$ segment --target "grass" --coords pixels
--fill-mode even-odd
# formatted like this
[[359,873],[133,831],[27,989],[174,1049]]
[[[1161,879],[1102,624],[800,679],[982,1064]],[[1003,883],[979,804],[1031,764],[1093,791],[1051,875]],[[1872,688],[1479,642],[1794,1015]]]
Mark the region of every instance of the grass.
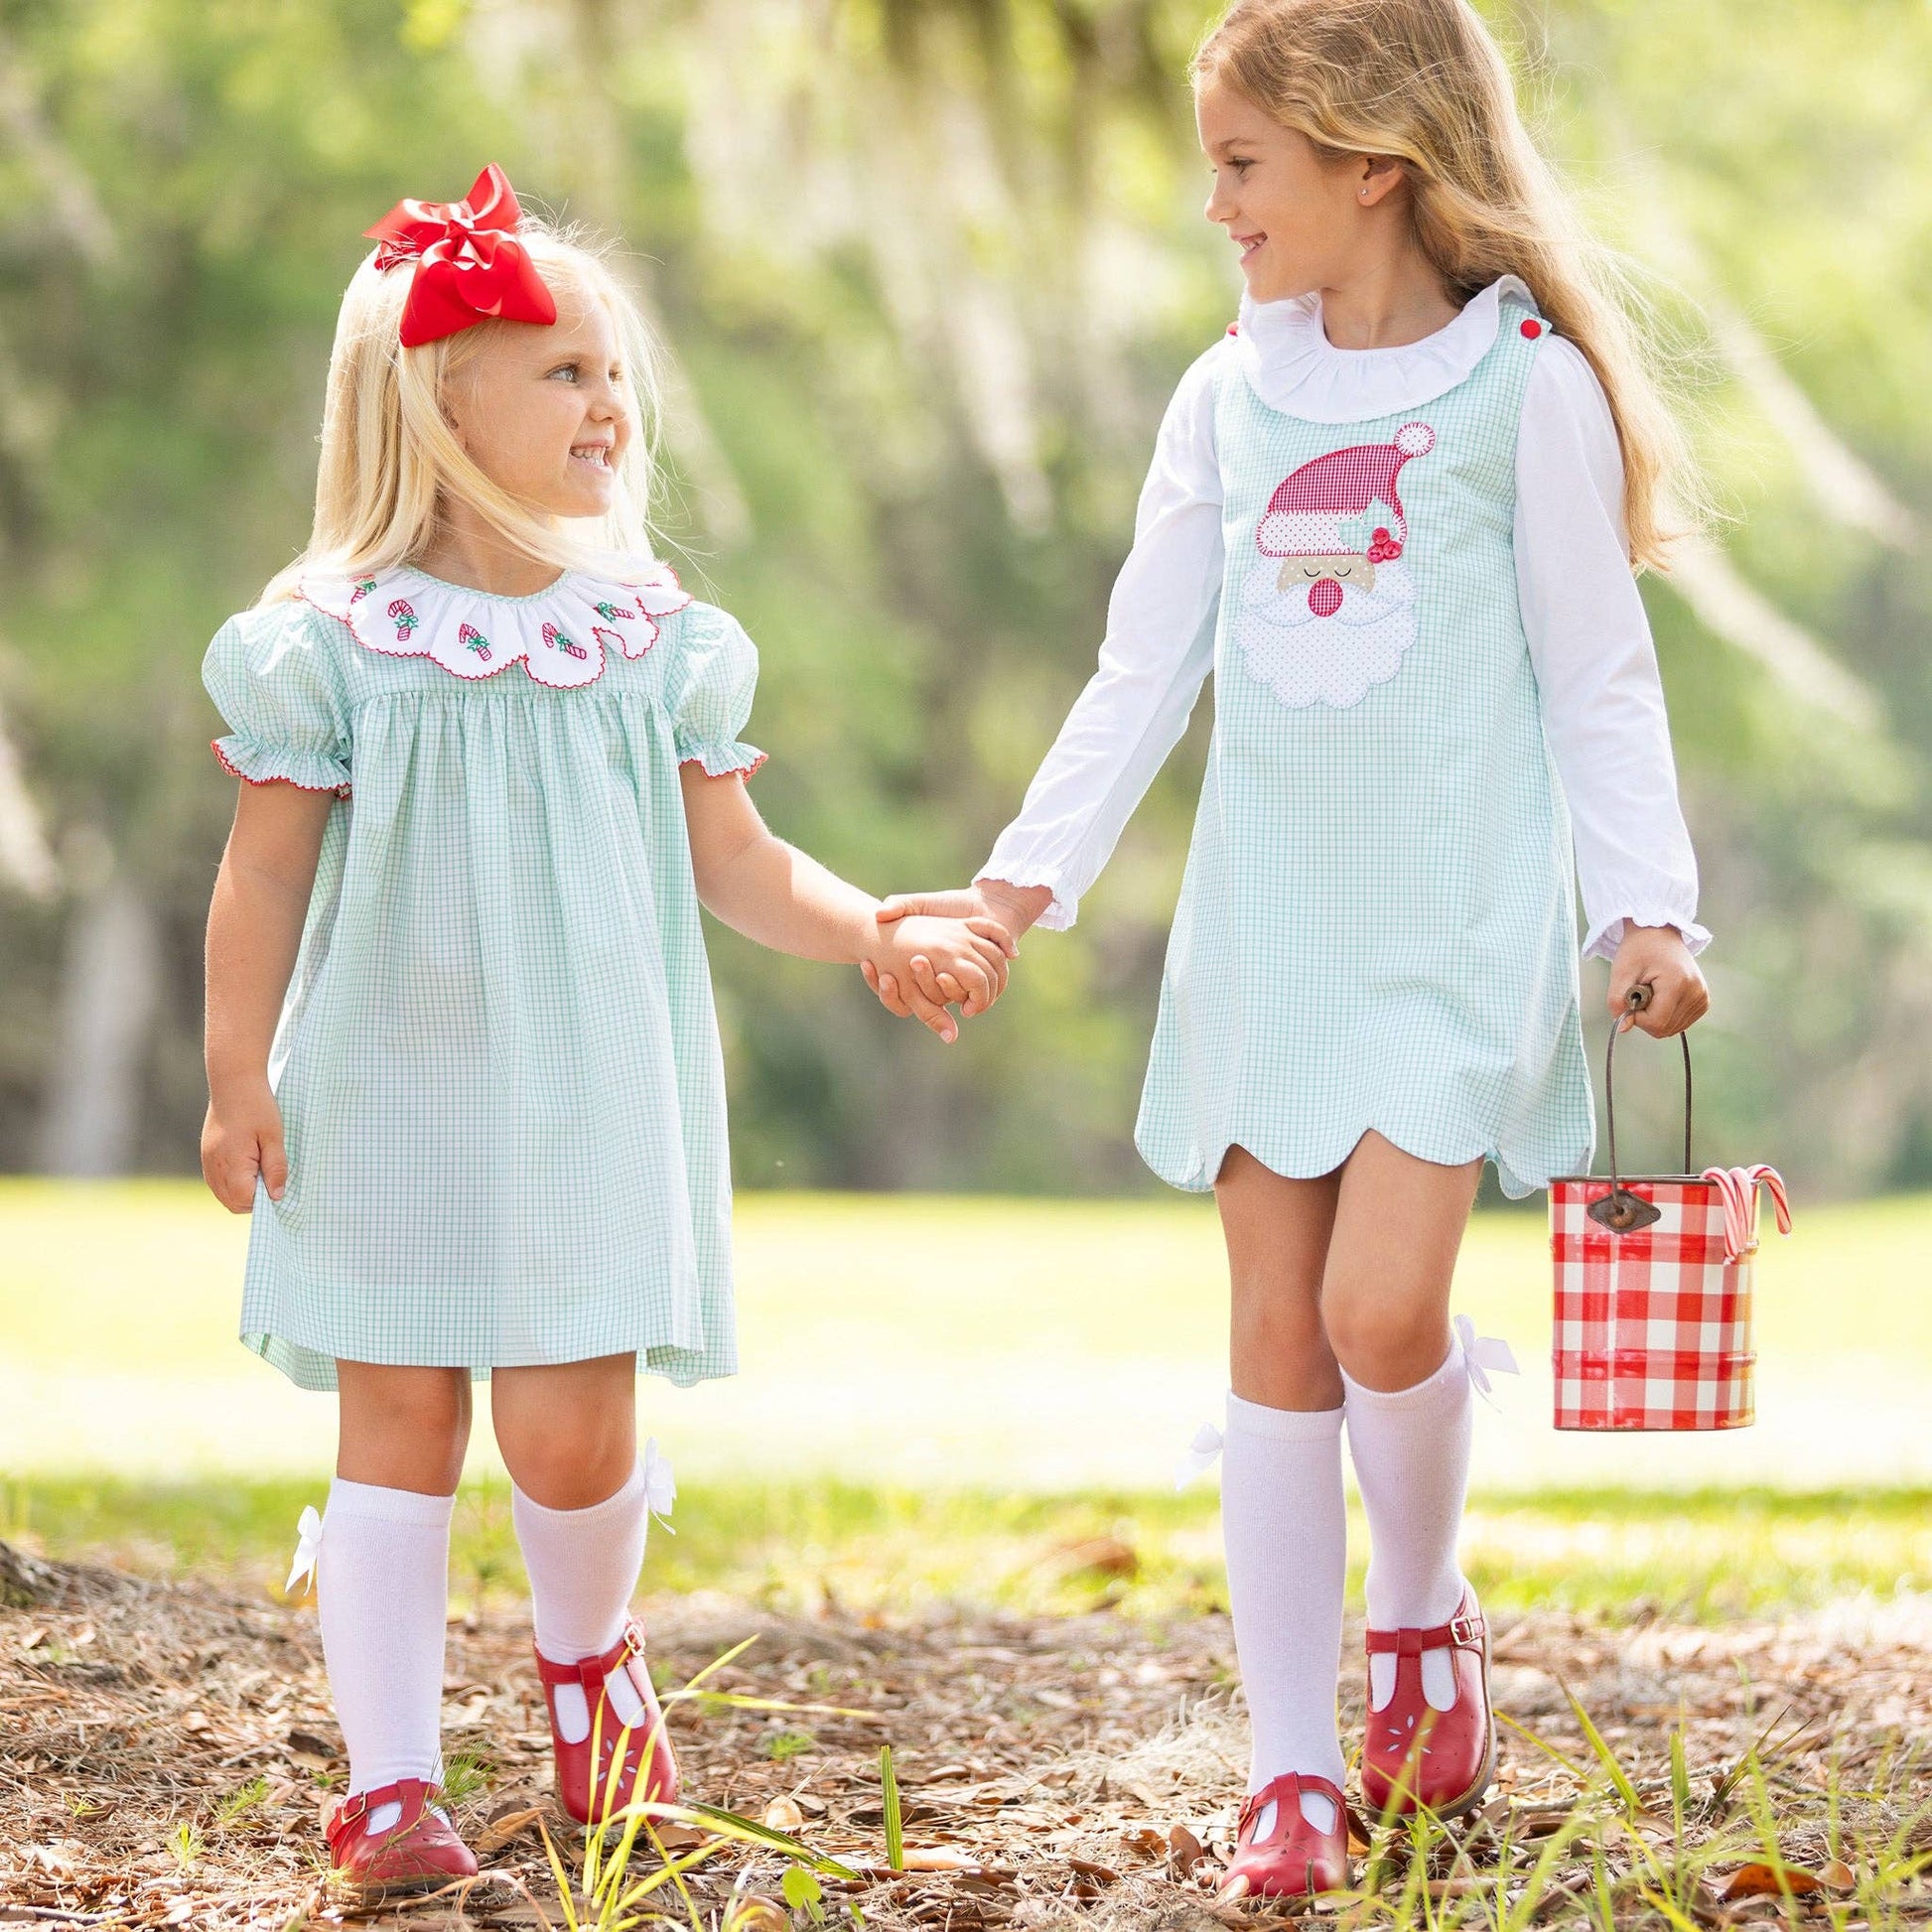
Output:
[[[935,1361],[1025,1352],[1067,1362],[1222,1356],[1225,1330],[1225,1271],[1213,1208],[1202,1198],[1079,1201],[1000,1197],[740,1194],[736,1217],[741,1326],[750,1365],[901,1347]],[[215,1369],[260,1375],[231,1339],[248,1224],[223,1212],[198,1183],[173,1180],[66,1182],[0,1177],[0,1358],[12,1366],[149,1376]],[[1814,1207],[1799,1197],[1797,1239],[1768,1241],[1759,1265],[1759,1342],[1767,1354],[1865,1354],[1932,1368],[1932,1194]],[[1458,1272],[1457,1298],[1480,1321],[1531,1336],[1547,1323],[1548,1270],[1544,1221],[1536,1211],[1491,1210],[1474,1217]]]
[[[646,1589],[684,1593],[707,1588],[792,1612],[832,1603],[893,1618],[967,1599],[1029,1614],[1116,1605],[1129,1614],[1153,1615],[1225,1603],[1213,1492],[1045,1496],[896,1490],[841,1482],[691,1484],[679,1498],[675,1537],[654,1532],[645,1572]],[[1703,1621],[1809,1607],[1843,1596],[1932,1592],[1932,1491],[1791,1493],[1772,1489],[1658,1494],[1614,1489],[1477,1499],[1464,1527],[1464,1564],[1491,1608],[1663,1616]],[[112,1477],[34,1478],[0,1487],[0,1537],[64,1558],[99,1558],[159,1575],[217,1574],[248,1589],[279,1596],[297,1516],[319,1485],[293,1481],[158,1484]],[[503,1483],[476,1482],[462,1491],[453,1537],[454,1599],[461,1610],[520,1597],[524,1586]],[[1351,1526],[1356,1591],[1366,1537],[1358,1517]]]
[[[1224,1377],[1225,1285],[1212,1207],[1181,1198],[1121,1202],[752,1194],[737,1211],[743,1377],[686,1393],[646,1384],[643,1411],[681,1463],[677,1535],[653,1538],[648,1587],[709,1588],[792,1608],[830,1600],[891,1614],[966,1597],[1029,1611],[1112,1602],[1146,1612],[1221,1600],[1212,1480],[1178,1496],[1156,1488]],[[1912,1392],[1932,1368],[1932,1195],[1800,1210],[1798,1238],[1766,1246],[1758,1284],[1762,1361],[1831,1411],[1838,1446],[1869,1436],[1855,1484],[1811,1465],[1829,1444],[1773,1414],[1738,1438],[1608,1443],[1551,1437],[1535,1402],[1511,1389],[1479,1438],[1510,1486],[1478,1490],[1463,1546],[1472,1574],[1497,1608],[1654,1609],[1708,1620],[1841,1595],[1932,1589],[1932,1465],[1912,1459],[1923,1437]],[[297,1514],[325,1490],[333,1404],[294,1393],[231,1339],[246,1228],[189,1182],[61,1183],[0,1179],[0,1535],[61,1555],[102,1554],[155,1574],[209,1569],[270,1591],[284,1577]],[[1485,1330],[1511,1333],[1531,1367],[1548,1327],[1545,1234],[1535,1213],[1483,1212],[1471,1224],[1456,1297]],[[455,1538],[458,1602],[504,1598],[523,1587],[502,1477],[486,1472],[466,1487]],[[1064,1473],[1062,1452],[1110,1430],[1117,1451],[1101,1477]],[[1884,1423],[1871,1393],[1887,1376],[1909,1397]],[[1774,1477],[1722,1455],[1782,1452]]]

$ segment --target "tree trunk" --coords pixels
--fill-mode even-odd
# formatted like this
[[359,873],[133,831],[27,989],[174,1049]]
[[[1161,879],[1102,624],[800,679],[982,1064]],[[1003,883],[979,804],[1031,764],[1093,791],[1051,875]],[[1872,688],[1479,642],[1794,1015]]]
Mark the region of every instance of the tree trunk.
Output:
[[78,903],[69,924],[56,1040],[45,1091],[41,1167],[46,1173],[95,1177],[127,1172],[139,1125],[143,1073],[157,1005],[159,974],[159,942],[153,910],[127,876],[116,869],[98,890]]

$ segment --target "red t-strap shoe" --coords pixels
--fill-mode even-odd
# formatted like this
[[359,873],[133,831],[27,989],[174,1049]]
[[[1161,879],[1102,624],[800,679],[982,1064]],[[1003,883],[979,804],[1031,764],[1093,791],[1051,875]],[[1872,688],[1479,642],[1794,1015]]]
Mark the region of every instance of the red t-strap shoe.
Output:
[[[1236,1851],[1218,1889],[1218,1897],[1229,1902],[1245,1897],[1312,1897],[1320,1893],[1345,1889],[1349,1883],[1348,1849],[1348,1811],[1339,1788],[1319,1776],[1290,1772],[1278,1777],[1247,1798],[1240,1813]],[[1330,1799],[1335,1819],[1331,1830],[1319,1831],[1305,1817],[1301,1801],[1304,1791]],[[1272,1800],[1276,1813],[1266,1839],[1254,1836],[1259,1818]]]
[[[1386,1707],[1368,1713],[1361,1770],[1363,1802],[1378,1815],[1413,1813],[1419,1804],[1439,1818],[1456,1817],[1480,1803],[1492,1777],[1496,1748],[1494,1721],[1490,1703],[1488,1633],[1474,1591],[1466,1587],[1457,1614],[1447,1623],[1427,1629],[1367,1630],[1367,1653],[1397,1655],[1395,1687]],[[1422,1653],[1447,1648],[1454,1675],[1455,1703],[1449,1711],[1437,1711],[1425,1698],[1422,1675]]]
[[[408,1779],[353,1795],[338,1808],[325,1827],[335,1872],[373,1900],[391,1894],[432,1889],[479,1873],[477,1860],[449,1823],[432,1806],[441,1794],[439,1788],[420,1780]],[[369,1830],[369,1817],[389,1803],[401,1807],[396,1823],[376,1833]]]
[[[570,1664],[557,1664],[535,1653],[550,1720],[560,1800],[571,1817],[580,1823],[592,1822],[594,1790],[599,1823],[636,1800],[676,1803],[679,1795],[678,1769],[644,1660],[644,1633],[633,1618],[617,1644],[603,1655]],[[590,1728],[580,1740],[568,1742],[558,1723],[556,1688],[571,1683],[583,1687]],[[610,1702],[607,1677],[621,1667],[626,1672],[644,1710],[640,1723],[627,1730]],[[611,1788],[612,1766],[621,1742],[624,1767]],[[599,1745],[599,1762],[592,1766],[592,1739]]]

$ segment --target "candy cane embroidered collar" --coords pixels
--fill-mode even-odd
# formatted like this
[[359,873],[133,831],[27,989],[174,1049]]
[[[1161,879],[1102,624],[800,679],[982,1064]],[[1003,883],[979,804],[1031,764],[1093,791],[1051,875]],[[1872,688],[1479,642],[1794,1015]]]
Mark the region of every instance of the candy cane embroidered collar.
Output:
[[531,679],[559,690],[582,687],[601,677],[609,651],[640,659],[658,639],[659,621],[692,602],[669,565],[654,565],[638,575],[607,578],[571,570],[545,591],[527,598],[505,598],[443,582],[407,566],[355,578],[318,576],[302,580],[302,599],[345,623],[364,648],[391,657],[426,657],[455,676],[475,681],[490,677],[520,662]]

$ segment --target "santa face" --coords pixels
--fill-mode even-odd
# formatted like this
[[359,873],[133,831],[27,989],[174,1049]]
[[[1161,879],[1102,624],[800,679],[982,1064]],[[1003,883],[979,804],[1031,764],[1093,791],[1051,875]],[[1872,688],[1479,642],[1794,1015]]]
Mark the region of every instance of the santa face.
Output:
[[1376,566],[1360,555],[1284,558],[1278,571],[1267,557],[1258,559],[1243,588],[1236,631],[1247,669],[1289,708],[1353,706],[1375,686],[1393,678],[1417,635],[1414,578],[1400,558]]
[[1416,420],[1402,425],[1388,443],[1361,443],[1327,451],[1301,465],[1273,490],[1257,522],[1255,544],[1262,562],[1251,569],[1241,597],[1237,630],[1249,667],[1286,705],[1353,705],[1374,685],[1391,679],[1416,635],[1413,583],[1402,559],[1409,530],[1398,483],[1405,465],[1435,449],[1433,427]]

